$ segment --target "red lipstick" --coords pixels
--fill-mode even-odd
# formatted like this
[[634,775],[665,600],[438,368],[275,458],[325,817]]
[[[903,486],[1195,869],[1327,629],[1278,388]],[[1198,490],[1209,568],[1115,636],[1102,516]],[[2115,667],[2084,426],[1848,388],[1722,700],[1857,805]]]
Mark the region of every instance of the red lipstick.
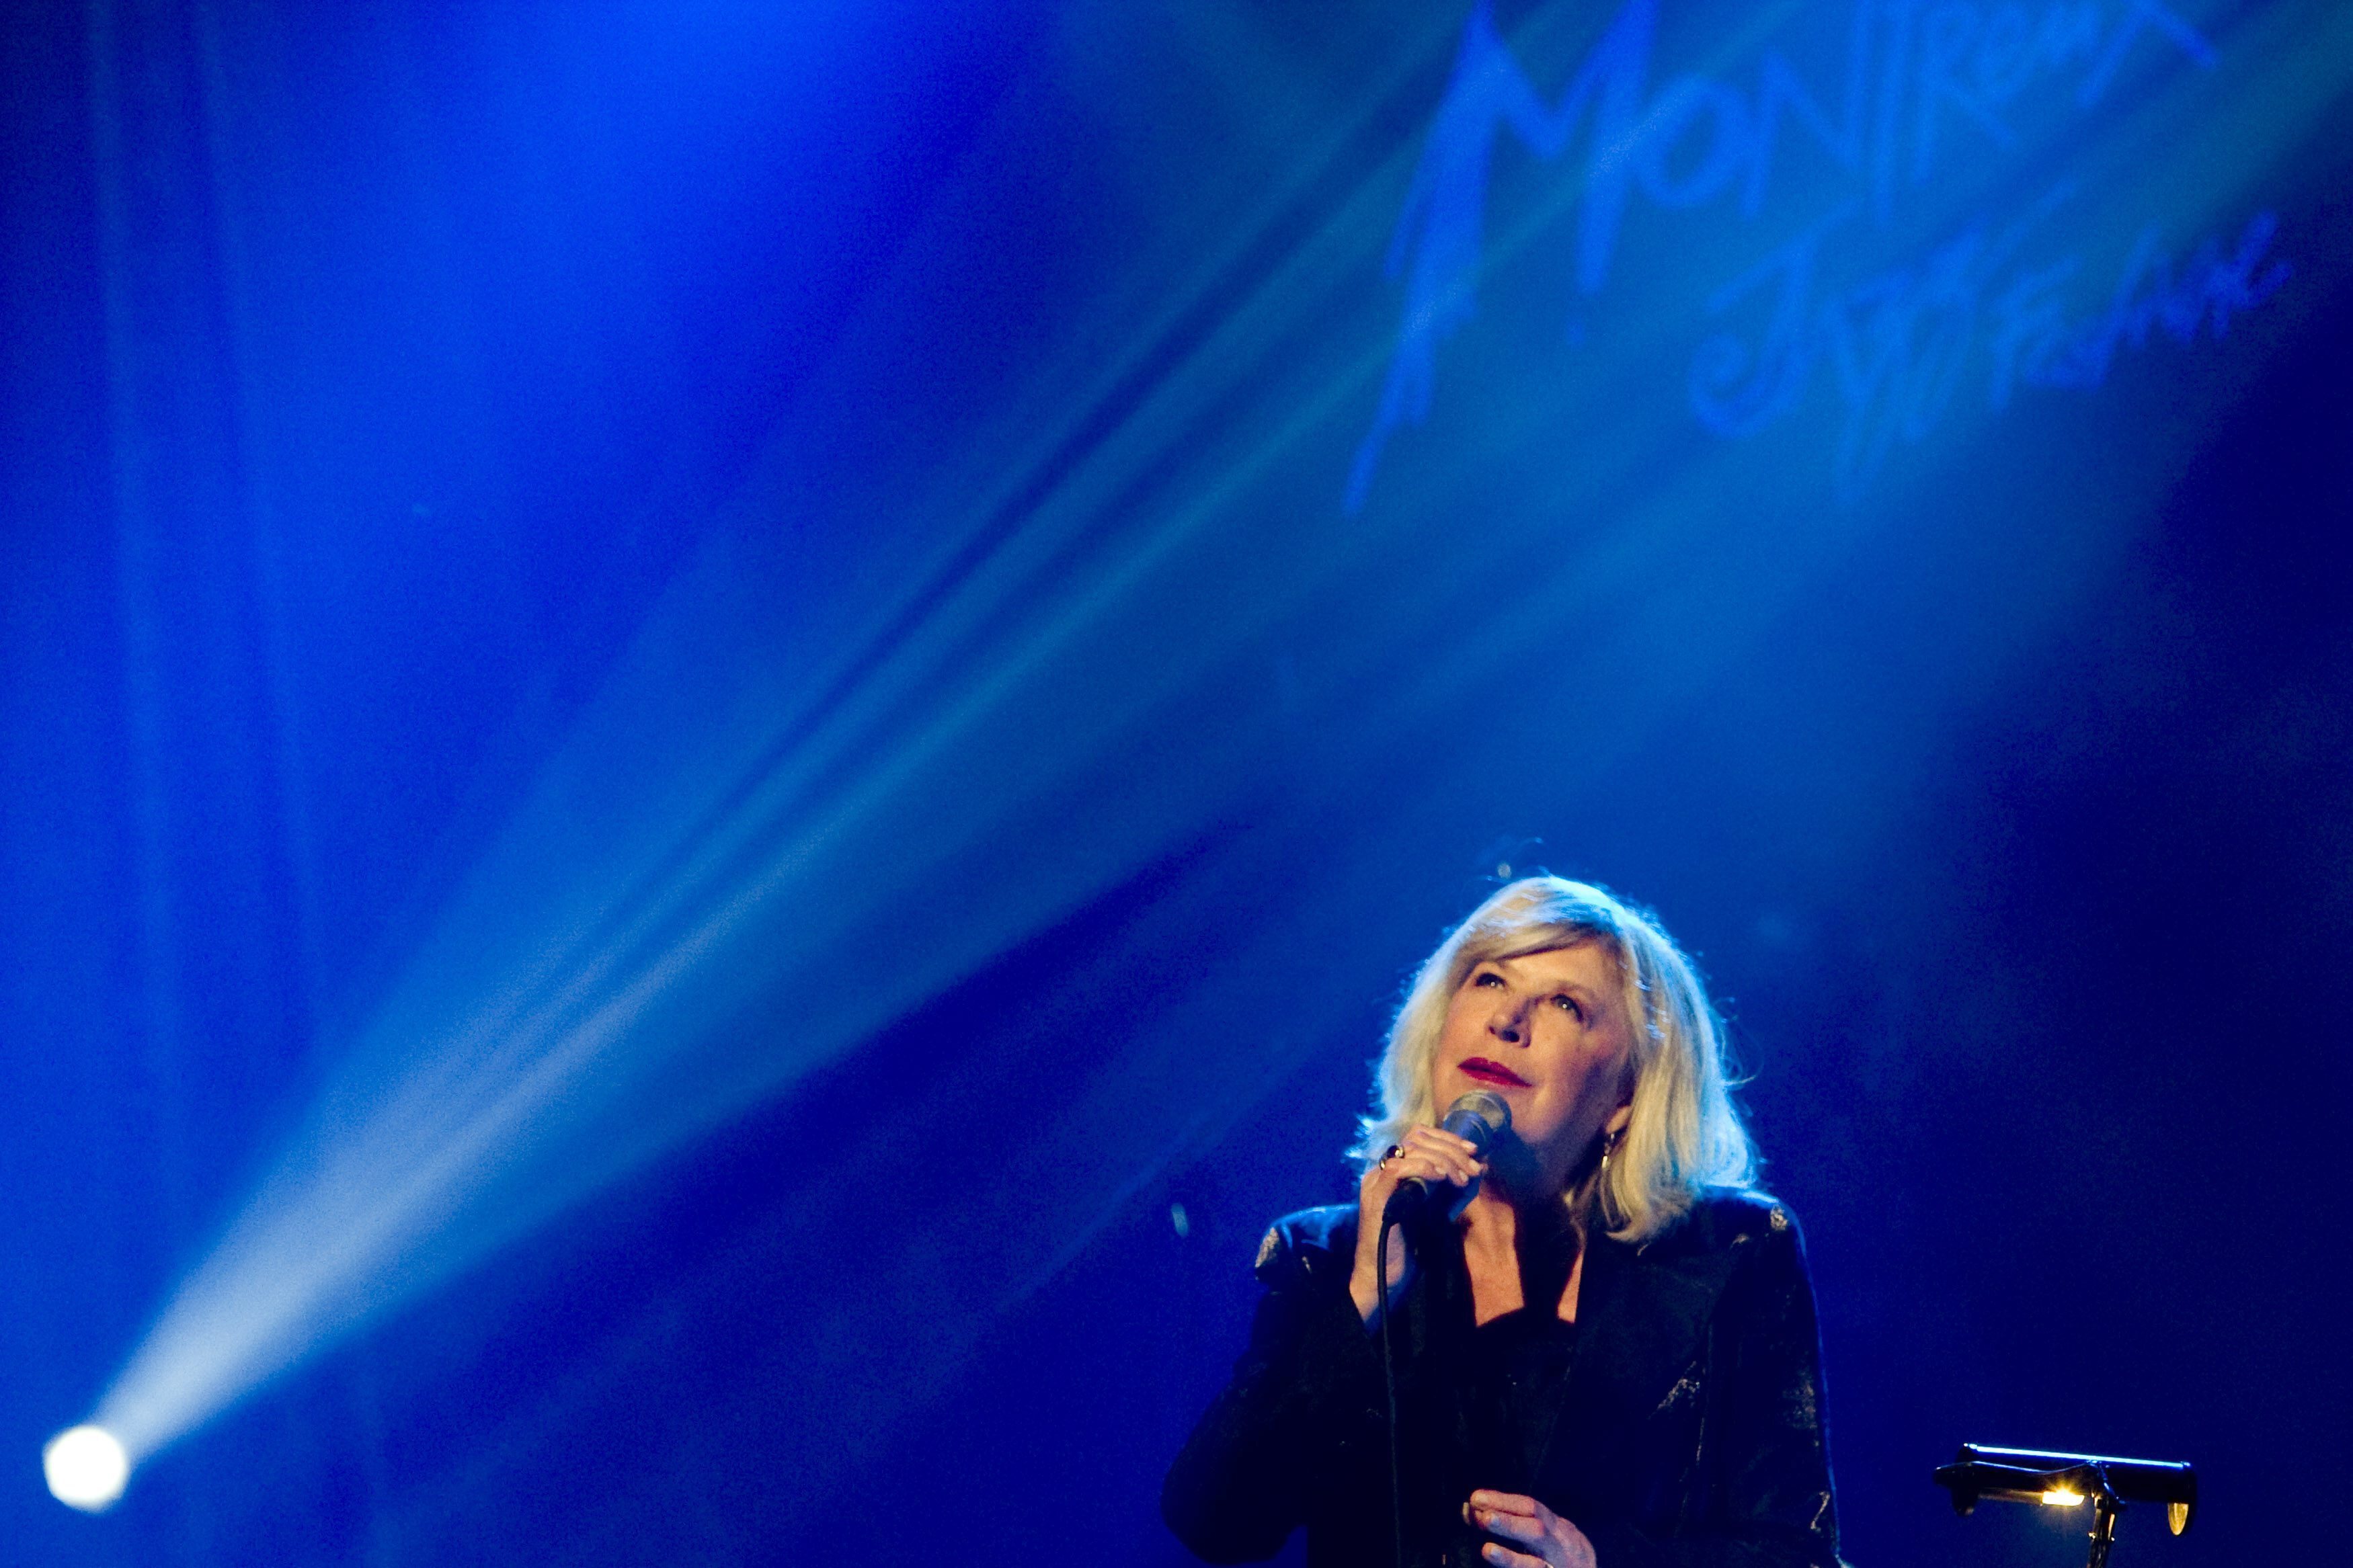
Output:
[[1503,1087],[1529,1087],[1528,1081],[1501,1064],[1482,1057],[1472,1057],[1459,1064],[1459,1070],[1475,1081]]

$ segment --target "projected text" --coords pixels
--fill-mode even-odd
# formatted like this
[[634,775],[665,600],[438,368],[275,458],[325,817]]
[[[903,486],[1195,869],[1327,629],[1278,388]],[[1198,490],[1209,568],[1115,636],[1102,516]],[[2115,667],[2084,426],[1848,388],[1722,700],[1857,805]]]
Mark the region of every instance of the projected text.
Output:
[[[1693,298],[1689,407],[1703,427],[1729,437],[1757,434],[1791,412],[1829,365],[1841,410],[1832,464],[1843,493],[1866,483],[1894,442],[1924,437],[1974,376],[1995,410],[2025,387],[2096,387],[2121,347],[2140,347],[2156,329],[2182,342],[2223,336],[2232,317],[2261,303],[2288,275],[2272,251],[2278,222],[2267,214],[2170,258],[2162,225],[2149,224],[2115,277],[2084,246],[2052,243],[2052,217],[2074,192],[2063,183],[2024,210],[1973,219],[1926,243],[1893,241],[1909,195],[1964,162],[2021,157],[2103,105],[2129,73],[2214,69],[2213,43],[2164,0],[2066,0],[2047,4],[1857,0],[1844,29],[1843,58],[1799,68],[1774,40],[1736,75],[1679,74],[1654,83],[1660,0],[1625,0],[1556,97],[1538,91],[1482,1],[1471,16],[1392,238],[1386,267],[1405,284],[1402,319],[1377,409],[1348,478],[1346,505],[1360,506],[1391,436],[1428,415],[1440,347],[1474,314],[1486,244],[1487,184],[1497,142],[1506,140],[1562,169],[1573,242],[1571,300],[1599,300],[1614,279],[1629,206],[1713,213],[1730,226],[1725,251],[1749,259]],[[1802,167],[1804,187],[1777,205],[1774,192]]]

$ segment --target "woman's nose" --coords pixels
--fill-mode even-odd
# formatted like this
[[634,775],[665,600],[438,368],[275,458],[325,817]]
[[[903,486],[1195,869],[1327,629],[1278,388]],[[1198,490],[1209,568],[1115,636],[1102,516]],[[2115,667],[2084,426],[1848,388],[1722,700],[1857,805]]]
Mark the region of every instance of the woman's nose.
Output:
[[1526,1010],[1525,1002],[1514,999],[1499,1005],[1490,1023],[1491,1033],[1505,1043],[1517,1045],[1523,1041],[1526,1026]]

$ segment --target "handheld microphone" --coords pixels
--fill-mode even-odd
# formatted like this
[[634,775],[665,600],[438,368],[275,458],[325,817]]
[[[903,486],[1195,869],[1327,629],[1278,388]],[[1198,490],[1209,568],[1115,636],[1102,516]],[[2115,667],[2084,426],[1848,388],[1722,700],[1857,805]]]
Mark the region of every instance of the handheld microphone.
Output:
[[[1511,1113],[1508,1104],[1492,1091],[1475,1090],[1455,1100],[1440,1121],[1440,1129],[1469,1141],[1480,1159],[1484,1162],[1494,1141],[1511,1128]],[[1392,1192],[1384,1208],[1383,1226],[1410,1224],[1436,1205],[1441,1213],[1456,1209],[1477,1193],[1479,1184],[1474,1180],[1468,1188],[1457,1190],[1451,1184],[1417,1177],[1403,1179]]]

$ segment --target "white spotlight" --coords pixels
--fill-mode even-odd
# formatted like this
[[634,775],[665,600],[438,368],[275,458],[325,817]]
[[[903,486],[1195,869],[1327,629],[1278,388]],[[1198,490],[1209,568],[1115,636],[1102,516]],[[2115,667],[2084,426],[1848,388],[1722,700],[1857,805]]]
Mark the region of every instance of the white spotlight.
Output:
[[42,1452],[44,1471],[50,1492],[62,1503],[90,1512],[102,1511],[121,1497],[131,1467],[125,1448],[113,1434],[100,1426],[85,1425],[69,1428],[50,1440]]

